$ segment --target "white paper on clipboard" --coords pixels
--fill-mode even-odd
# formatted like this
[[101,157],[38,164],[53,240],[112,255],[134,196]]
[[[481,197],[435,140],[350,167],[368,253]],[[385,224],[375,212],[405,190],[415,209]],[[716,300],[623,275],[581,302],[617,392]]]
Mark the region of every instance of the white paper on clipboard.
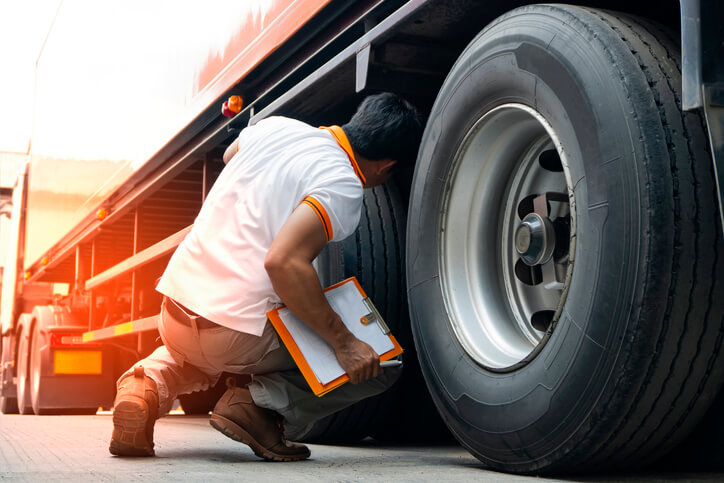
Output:
[[[326,297],[331,307],[339,316],[353,335],[371,346],[376,353],[381,355],[394,349],[394,344],[378,323],[362,324],[361,319],[370,313],[364,301],[364,295],[360,293],[355,284],[350,281],[325,292]],[[345,372],[339,363],[331,346],[287,308],[281,308],[278,314],[320,383],[324,385],[342,376]]]

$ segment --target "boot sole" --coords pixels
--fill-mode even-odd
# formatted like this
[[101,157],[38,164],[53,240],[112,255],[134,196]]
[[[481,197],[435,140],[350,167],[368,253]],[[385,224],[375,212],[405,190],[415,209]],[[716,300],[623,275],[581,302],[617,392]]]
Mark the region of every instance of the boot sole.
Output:
[[110,453],[117,456],[154,456],[155,452],[153,448],[153,443],[146,440],[146,427],[149,417],[148,405],[145,401],[139,400],[138,402],[130,401],[122,401],[117,404],[113,412],[113,420],[114,428],[109,449]]
[[238,442],[244,443],[250,447],[255,455],[266,460],[282,462],[298,461],[309,458],[310,453],[295,455],[286,455],[273,452],[259,444],[249,433],[236,423],[222,416],[216,414],[212,414],[209,421],[211,426],[226,436]]

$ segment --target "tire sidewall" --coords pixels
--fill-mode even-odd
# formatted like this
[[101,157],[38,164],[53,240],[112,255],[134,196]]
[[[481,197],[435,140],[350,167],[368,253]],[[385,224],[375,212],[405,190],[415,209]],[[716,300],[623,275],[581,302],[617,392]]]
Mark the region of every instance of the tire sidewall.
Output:
[[21,325],[18,331],[19,340],[18,344],[17,363],[17,397],[20,414],[30,414],[32,411],[30,392],[30,385],[29,378],[30,370],[29,366],[30,340],[29,325]]
[[41,392],[42,384],[41,380],[42,374],[42,363],[43,357],[41,339],[44,335],[40,331],[39,324],[35,323],[30,342],[28,357],[29,361],[28,384],[29,382],[31,408],[36,415],[44,414],[41,405]]
[[[639,268],[634,262],[646,246],[641,242],[646,222],[638,211],[643,202],[638,180],[643,177],[634,158],[644,155],[630,139],[630,120],[620,106],[627,105],[620,79],[613,76],[604,56],[591,56],[588,47],[560,38],[561,32],[573,32],[563,23],[536,21],[522,9],[495,22],[471,43],[448,76],[434,105],[424,134],[413,183],[408,222],[408,291],[413,331],[425,378],[444,419],[458,439],[481,460],[505,470],[533,471],[560,459],[553,452],[565,452],[581,443],[579,438],[570,438],[571,433],[582,435],[595,424],[594,403],[605,396],[605,388],[612,381],[616,360],[628,354],[624,349],[624,335],[636,321],[630,301],[639,298],[635,283]],[[549,122],[564,148],[574,186],[577,224],[575,258],[570,289],[560,317],[549,340],[532,361],[513,372],[497,373],[484,369],[467,354],[454,334],[444,302],[440,265],[440,211],[456,153],[473,124],[494,107],[515,102],[534,108]]]

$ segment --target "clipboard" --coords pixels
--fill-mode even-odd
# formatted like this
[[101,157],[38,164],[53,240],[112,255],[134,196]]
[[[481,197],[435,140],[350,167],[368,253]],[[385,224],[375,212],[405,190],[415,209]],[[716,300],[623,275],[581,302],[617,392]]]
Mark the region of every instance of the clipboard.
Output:
[[[350,380],[340,365],[331,346],[287,308],[283,306],[266,313],[269,319],[299,368],[315,395],[321,396]],[[403,350],[354,276],[324,289],[325,296],[335,312],[339,315],[346,326],[357,338],[369,344],[380,356],[380,361],[387,361],[402,354]]]

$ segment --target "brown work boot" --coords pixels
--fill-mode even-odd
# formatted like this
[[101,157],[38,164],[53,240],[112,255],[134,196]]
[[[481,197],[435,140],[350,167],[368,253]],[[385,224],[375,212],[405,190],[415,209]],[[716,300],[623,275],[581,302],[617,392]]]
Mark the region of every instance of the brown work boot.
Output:
[[158,393],[156,384],[151,378],[146,377],[142,366],[136,366],[132,375],[124,378],[119,384],[117,395],[114,403],[113,418],[114,427],[109,449],[110,453],[119,456],[154,456],[153,430],[155,421],[158,416]]
[[307,446],[286,441],[283,429],[281,416],[272,411],[255,405],[248,389],[236,387],[233,378],[228,378],[227,383],[228,389],[217,403],[210,418],[210,424],[225,435],[237,441],[248,444],[256,455],[267,460],[280,461],[295,461],[308,458],[311,454]]

